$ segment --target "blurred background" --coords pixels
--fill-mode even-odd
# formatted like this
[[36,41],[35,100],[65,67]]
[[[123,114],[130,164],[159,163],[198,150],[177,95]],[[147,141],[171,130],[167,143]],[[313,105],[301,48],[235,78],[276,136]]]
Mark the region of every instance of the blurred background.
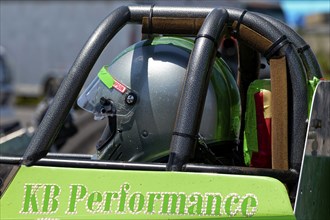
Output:
[[[0,0],[0,96],[0,144],[9,141],[13,140],[13,147],[17,145],[15,137],[20,137],[19,142],[27,145],[58,88],[62,80],[69,70],[79,52],[90,35],[100,22],[112,11],[122,5],[150,4],[174,6],[233,7],[242,8],[270,15],[285,22],[299,33],[311,47],[316,55],[325,77],[330,79],[330,5],[329,0],[321,1],[296,1],[292,0],[264,1],[233,0],[223,1],[219,0],[201,1],[186,0],[168,1],[51,1],[44,0],[34,1],[27,0],[21,1],[8,1]],[[52,148],[53,151],[67,152],[94,153],[95,145],[105,126],[105,122],[94,121],[91,114],[86,113],[74,107],[64,126],[64,130]],[[141,39],[140,28],[134,24],[124,27],[109,44],[94,67],[86,83],[90,82],[102,66],[110,63],[113,58],[128,46]]]

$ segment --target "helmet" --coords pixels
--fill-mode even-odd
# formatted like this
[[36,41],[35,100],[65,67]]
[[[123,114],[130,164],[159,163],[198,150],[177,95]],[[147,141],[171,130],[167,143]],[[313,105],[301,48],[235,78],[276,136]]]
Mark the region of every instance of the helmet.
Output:
[[[158,161],[169,154],[169,148],[179,102],[185,78],[186,69],[194,42],[188,39],[175,37],[156,37],[136,43],[125,50],[109,65],[102,68],[96,77],[81,95],[78,100],[78,105],[87,111],[93,113],[96,120],[107,119],[108,123],[97,146],[96,159],[145,162],[150,161]],[[228,68],[220,57],[216,59],[208,89],[199,134],[206,143],[218,143],[238,140],[240,124],[240,98],[236,83]]]

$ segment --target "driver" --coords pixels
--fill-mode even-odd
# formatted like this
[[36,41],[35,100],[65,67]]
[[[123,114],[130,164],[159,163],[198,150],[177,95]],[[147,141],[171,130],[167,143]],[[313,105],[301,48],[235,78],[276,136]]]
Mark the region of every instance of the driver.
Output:
[[[174,37],[157,37],[152,39],[141,41],[124,50],[109,66],[102,67],[97,76],[78,99],[78,105],[85,110],[93,114],[95,120],[107,120],[108,123],[97,145],[96,159],[105,160],[136,161],[140,162],[157,161],[166,161],[168,154],[178,106],[186,74],[186,69],[193,46],[193,41],[187,39]],[[229,69],[221,59],[217,57],[213,70],[207,93],[198,139],[203,149],[201,155],[215,155],[222,149],[235,147],[238,141],[240,125],[240,101],[238,89],[235,81]]]

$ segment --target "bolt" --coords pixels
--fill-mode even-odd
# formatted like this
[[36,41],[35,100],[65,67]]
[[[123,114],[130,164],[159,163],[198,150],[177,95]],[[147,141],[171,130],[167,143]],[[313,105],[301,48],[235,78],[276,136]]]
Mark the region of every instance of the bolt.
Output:
[[148,131],[144,130],[142,132],[142,137],[146,138],[148,135]]
[[126,97],[125,102],[129,105],[134,105],[136,102],[136,95],[133,93],[129,93]]

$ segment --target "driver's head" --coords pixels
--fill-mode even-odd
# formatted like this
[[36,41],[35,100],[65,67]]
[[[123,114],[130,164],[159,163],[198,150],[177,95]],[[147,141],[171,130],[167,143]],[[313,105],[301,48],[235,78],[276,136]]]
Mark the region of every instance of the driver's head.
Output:
[[[167,156],[169,152],[169,147],[175,121],[178,106],[186,74],[186,69],[194,42],[186,39],[170,37],[161,37],[139,42],[124,51],[108,66],[102,67],[98,75],[78,99],[78,105],[82,108],[93,113],[96,120],[107,119],[109,123],[105,130],[97,147],[97,159],[135,161],[156,161]],[[204,111],[201,122],[200,135],[208,142],[234,141],[238,139],[240,123],[240,101],[237,86],[228,68],[221,60],[217,58],[214,65],[210,83],[208,88]]]

